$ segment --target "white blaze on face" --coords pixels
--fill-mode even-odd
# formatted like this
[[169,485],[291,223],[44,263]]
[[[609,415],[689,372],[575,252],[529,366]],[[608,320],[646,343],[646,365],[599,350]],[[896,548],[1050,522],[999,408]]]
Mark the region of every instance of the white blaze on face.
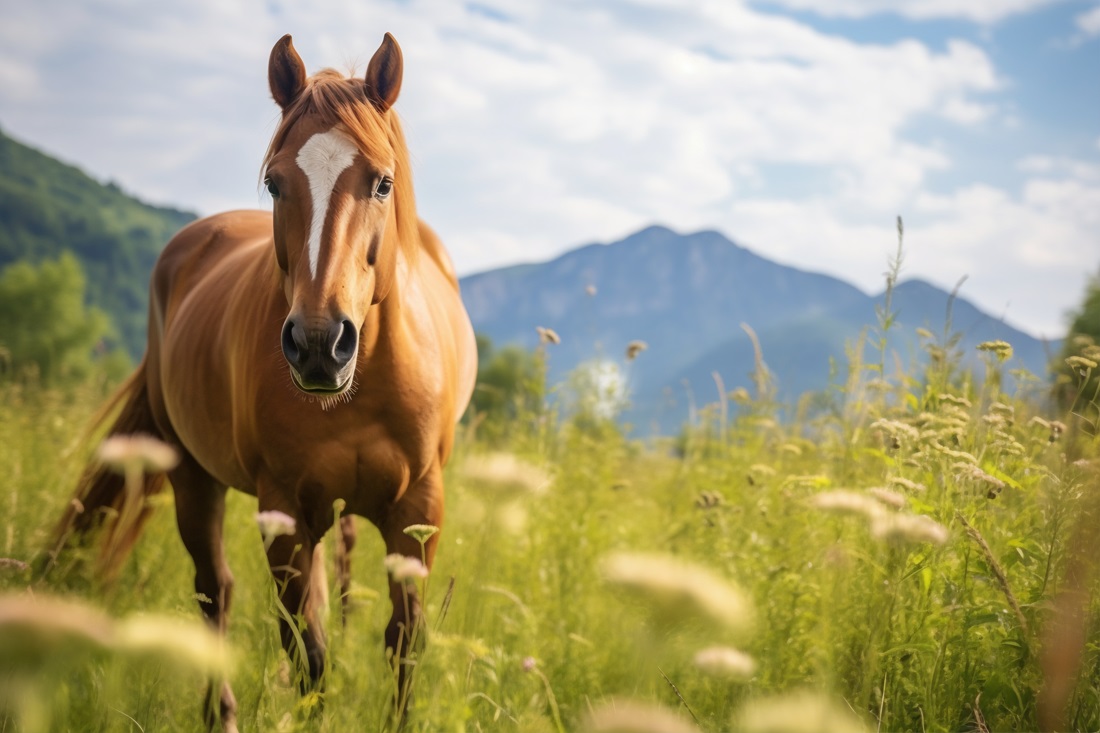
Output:
[[333,128],[325,132],[313,135],[300,149],[296,159],[297,164],[305,174],[309,183],[312,200],[312,216],[308,244],[311,277],[316,277],[321,239],[332,193],[339,175],[351,165],[358,151],[347,136]]

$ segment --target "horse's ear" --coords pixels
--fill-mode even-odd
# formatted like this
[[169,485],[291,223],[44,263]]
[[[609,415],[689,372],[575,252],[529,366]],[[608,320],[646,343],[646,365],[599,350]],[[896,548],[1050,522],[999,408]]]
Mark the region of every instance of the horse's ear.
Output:
[[387,32],[380,46],[372,58],[367,68],[365,82],[367,96],[380,112],[385,112],[395,103],[401,88],[403,72],[403,60],[400,48],[393,36]]
[[293,46],[291,35],[287,34],[282,37],[272,49],[269,61],[269,85],[274,100],[285,110],[304,88],[306,81],[306,70],[302,60]]

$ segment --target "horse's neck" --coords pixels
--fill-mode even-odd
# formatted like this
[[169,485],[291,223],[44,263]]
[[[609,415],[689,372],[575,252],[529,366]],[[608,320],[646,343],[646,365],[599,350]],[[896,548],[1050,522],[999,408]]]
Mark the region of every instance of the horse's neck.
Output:
[[398,341],[402,336],[406,325],[404,320],[407,312],[405,300],[411,292],[415,290],[415,284],[410,281],[416,274],[405,253],[400,251],[397,256],[396,268],[389,291],[381,302],[370,308],[363,330],[367,338],[360,337],[362,350],[376,351],[380,347],[390,350],[396,347]]

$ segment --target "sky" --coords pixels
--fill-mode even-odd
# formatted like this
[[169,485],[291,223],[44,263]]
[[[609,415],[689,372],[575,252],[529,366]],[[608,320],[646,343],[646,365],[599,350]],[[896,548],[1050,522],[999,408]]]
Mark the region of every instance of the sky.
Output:
[[585,243],[614,241],[655,222],[685,233],[712,228],[767,258],[839,277],[870,293],[882,291],[887,262],[897,246],[896,216],[905,221],[903,278],[920,277],[949,290],[965,276],[961,296],[1033,335],[1059,338],[1090,277],[1100,271],[1100,0],[310,0],[192,0],[175,4],[134,0],[0,0],[0,129],[148,201],[208,214],[232,208],[271,207],[258,182],[260,161],[279,114],[267,86],[267,58],[274,41],[289,31],[308,68],[364,69],[386,30],[403,46],[405,76],[397,108],[411,149],[419,211],[447,243],[461,274],[522,262],[544,261]]

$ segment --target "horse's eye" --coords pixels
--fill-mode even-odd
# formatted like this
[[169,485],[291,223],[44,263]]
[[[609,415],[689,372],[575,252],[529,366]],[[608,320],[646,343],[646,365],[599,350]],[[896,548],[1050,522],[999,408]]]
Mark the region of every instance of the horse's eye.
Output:
[[393,180],[388,177],[382,177],[379,181],[376,187],[374,194],[378,199],[384,199],[389,196],[392,191],[393,185]]
[[265,181],[267,189],[272,198],[278,198],[280,194],[277,186],[270,178]]

